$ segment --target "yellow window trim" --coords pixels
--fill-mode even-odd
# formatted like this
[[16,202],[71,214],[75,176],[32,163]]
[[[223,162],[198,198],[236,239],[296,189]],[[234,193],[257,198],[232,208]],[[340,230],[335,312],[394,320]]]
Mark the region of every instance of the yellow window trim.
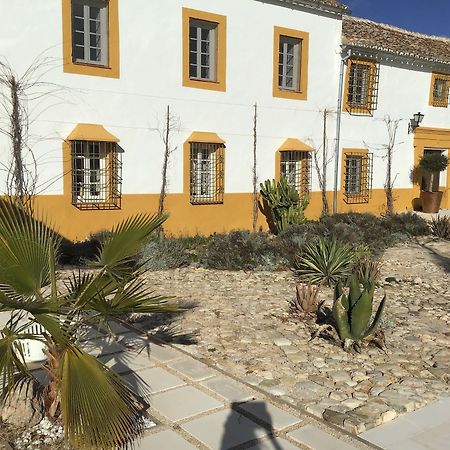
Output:
[[79,123],[70,134],[67,139],[69,141],[84,141],[107,142],[119,142],[120,140],[115,136],[106,130],[102,125],[95,124]]
[[366,59],[362,59],[352,58],[348,60],[345,81],[345,87],[343,103],[343,111],[351,113],[357,113],[371,115],[373,111],[370,107],[365,108],[360,106],[353,106],[348,103],[349,86],[351,67],[354,64],[363,64],[371,67],[370,73],[368,91],[368,99],[372,98],[375,85],[375,80],[377,65],[374,60]]
[[[219,91],[226,92],[226,80],[227,34],[227,20],[226,16],[206,12],[187,8],[183,8],[182,12],[183,28],[183,86],[193,88]],[[217,24],[217,38],[216,61],[216,81],[207,81],[191,79],[189,75],[189,25],[190,19],[203,20]]]
[[219,137],[216,133],[210,132],[193,132],[189,137],[187,141],[189,143],[195,142],[202,143],[210,143],[225,144],[225,141]]
[[[440,107],[448,107],[450,90],[450,75],[448,74],[436,73],[432,73],[430,90],[429,101],[429,106]],[[436,79],[441,79],[446,80],[446,89],[447,93],[444,100],[439,100],[434,98],[434,87]]]
[[[308,76],[309,46],[309,33],[297,30],[275,26],[274,31],[273,69],[273,97],[298,100],[307,100]],[[281,89],[279,87],[279,50],[280,36],[285,36],[301,40],[301,50],[300,73],[299,75],[300,81],[299,91],[293,91]]]
[[62,14],[63,36],[63,71],[66,73],[113,78],[120,78],[120,58],[119,23],[118,0],[108,0],[109,4],[108,13],[109,50],[108,48],[109,64],[107,67],[80,63],[74,63],[72,56],[72,0],[62,0]]
[[295,138],[287,138],[278,150],[281,151],[314,151],[314,149],[308,145],[301,141]]

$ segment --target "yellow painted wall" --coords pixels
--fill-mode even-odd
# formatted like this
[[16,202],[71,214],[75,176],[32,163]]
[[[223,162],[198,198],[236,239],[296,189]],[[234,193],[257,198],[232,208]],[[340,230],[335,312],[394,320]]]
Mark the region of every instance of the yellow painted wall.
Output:
[[[42,195],[37,197],[35,201],[35,207],[38,213],[46,219],[57,231],[70,240],[77,241],[83,240],[96,231],[111,229],[115,224],[131,215],[144,212],[153,213],[157,210],[159,197],[156,193],[147,195],[123,195],[122,200],[122,208],[118,210],[80,210],[71,205],[70,196],[56,195]],[[206,235],[216,232],[222,232],[238,229],[252,229],[252,201],[253,197],[251,193],[225,194],[223,204],[213,205],[191,205],[187,194],[168,194],[166,201],[166,209],[171,214],[165,226],[166,233],[176,235],[190,235],[201,234]],[[382,214],[385,209],[385,194],[382,189],[372,190],[372,198],[368,204],[346,205],[340,192],[338,199],[338,212],[371,212],[375,214]],[[397,189],[394,194],[396,211],[400,212],[412,209],[413,189]],[[307,218],[316,219],[320,216],[322,207],[320,192],[314,192],[311,196],[310,204],[307,210]],[[260,212],[258,223],[258,228],[268,229],[265,218]],[[330,208],[332,208],[332,192],[328,193]]]

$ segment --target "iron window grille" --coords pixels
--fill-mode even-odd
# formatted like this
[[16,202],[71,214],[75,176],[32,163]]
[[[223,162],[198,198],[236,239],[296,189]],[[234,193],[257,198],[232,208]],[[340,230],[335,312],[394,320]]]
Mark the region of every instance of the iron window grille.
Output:
[[447,107],[448,105],[450,86],[450,76],[440,75],[436,75],[434,78],[433,89],[432,106],[441,107]]
[[302,41],[299,39],[286,36],[280,36],[279,47],[279,89],[288,90],[298,92],[300,89],[300,75],[301,47]]
[[345,156],[344,193],[344,201],[348,204],[368,203],[371,196],[373,175],[373,154],[367,153],[347,153]]
[[119,209],[121,206],[122,167],[121,156],[116,143],[110,142],[76,141],[72,141],[71,145],[72,165],[72,204],[80,209]]
[[302,151],[281,151],[280,168],[280,172],[281,176],[287,178],[289,184],[295,187],[300,196],[305,196],[310,192],[311,186],[311,172],[312,168],[310,152]]
[[347,110],[350,114],[357,115],[368,115],[372,116],[378,105],[379,75],[379,65],[373,61],[361,61],[350,61],[349,74],[347,90]]
[[108,1],[104,0],[73,0],[72,5],[72,57],[74,62],[96,65],[107,66],[108,62]]
[[190,144],[190,200],[192,204],[218,204],[223,203],[224,195],[224,145],[215,143],[196,143],[194,142]]
[[189,75],[191,79],[210,81],[216,81],[217,37],[217,23],[194,19],[190,19],[189,28]]

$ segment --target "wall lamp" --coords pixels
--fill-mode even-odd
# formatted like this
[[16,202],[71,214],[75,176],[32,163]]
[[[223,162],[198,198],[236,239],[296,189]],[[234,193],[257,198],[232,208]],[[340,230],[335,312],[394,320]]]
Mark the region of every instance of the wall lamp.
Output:
[[418,127],[419,127],[423,120],[424,116],[425,115],[419,112],[415,114],[414,115],[412,119],[410,119],[410,121],[408,129],[408,134],[412,133]]

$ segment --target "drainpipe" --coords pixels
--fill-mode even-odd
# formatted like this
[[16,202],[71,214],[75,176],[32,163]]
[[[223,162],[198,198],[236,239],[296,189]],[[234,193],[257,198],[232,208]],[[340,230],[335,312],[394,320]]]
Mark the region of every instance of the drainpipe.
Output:
[[343,94],[344,84],[344,76],[345,64],[347,60],[351,57],[351,49],[348,49],[346,56],[342,56],[340,68],[339,87],[336,128],[335,159],[334,187],[333,200],[333,214],[337,214],[337,203],[338,181],[339,164],[340,154],[340,141],[341,127],[342,105]]

